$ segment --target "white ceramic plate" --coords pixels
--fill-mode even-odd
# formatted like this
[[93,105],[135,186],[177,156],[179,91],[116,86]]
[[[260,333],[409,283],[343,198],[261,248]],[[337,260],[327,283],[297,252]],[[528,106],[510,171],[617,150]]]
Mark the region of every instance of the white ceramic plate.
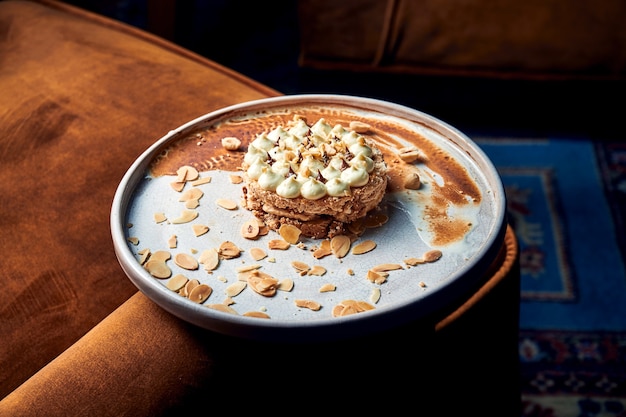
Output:
[[[258,100],[234,105],[199,117],[166,134],[142,154],[129,169],[119,185],[112,204],[111,227],[116,254],[123,269],[133,283],[158,305],[180,318],[210,330],[238,337],[271,340],[324,340],[366,334],[434,315],[469,295],[485,278],[485,272],[503,244],[505,229],[505,195],[499,175],[487,157],[473,141],[452,126],[414,109],[380,100],[338,95],[293,95]],[[286,250],[269,250],[268,241],[281,237],[273,231],[255,241],[241,237],[240,226],[253,215],[241,206],[242,184],[231,183],[231,175],[242,175],[237,168],[248,143],[258,134],[290,118],[295,114],[305,114],[310,125],[321,116],[332,124],[339,123],[347,127],[352,119],[367,123],[373,128],[367,134],[378,142],[393,176],[400,177],[398,148],[415,145],[426,157],[410,165],[419,172],[423,185],[417,190],[390,190],[381,204],[389,221],[380,227],[368,229],[353,244],[372,239],[377,245],[373,251],[360,255],[349,254],[341,259],[331,255],[318,260],[311,255],[320,240],[303,238],[301,247],[293,246]],[[243,251],[238,258],[221,261],[217,269],[208,274],[201,266],[196,270],[186,270],[167,260],[173,276],[181,274],[209,285],[214,291],[202,305],[194,302],[165,287],[170,279],[156,279],[139,262],[142,249],[169,251],[173,257],[183,252],[197,258],[203,250],[217,247],[225,241],[231,241]],[[247,288],[232,298],[236,316],[206,306],[226,301],[226,288],[237,282],[239,268],[253,263],[278,280],[290,279],[295,283],[292,291],[279,291],[274,297],[264,297]],[[171,221],[186,210],[178,192],[172,189],[176,168],[183,165],[197,166],[202,178],[211,176],[211,182],[196,186],[204,193],[196,209],[198,217],[189,223],[177,224]],[[364,301],[374,306],[372,310],[342,317],[332,317],[333,307],[344,300]],[[385,283],[376,284],[367,279],[367,270],[384,263],[401,264],[403,269],[390,271]],[[409,258],[418,258],[431,249],[439,249],[443,255],[437,262],[410,266],[403,262]],[[292,260],[326,268],[325,275],[301,275],[291,266]],[[238,135],[244,144],[238,152],[225,151],[221,146],[221,137]],[[323,306],[317,311],[296,306],[296,299],[313,300]],[[249,254],[252,247],[264,248],[268,258],[255,262]],[[217,199],[229,199],[240,204],[236,210],[226,210],[217,204]],[[209,226],[209,232],[197,237],[192,228],[193,224]],[[270,319],[243,316],[250,311],[266,313]],[[335,291],[319,292],[323,284],[334,284]],[[168,220],[159,223],[155,222],[155,213],[163,213]],[[176,235],[176,247],[170,248],[167,241]],[[377,302],[372,297],[377,291],[381,295]]]

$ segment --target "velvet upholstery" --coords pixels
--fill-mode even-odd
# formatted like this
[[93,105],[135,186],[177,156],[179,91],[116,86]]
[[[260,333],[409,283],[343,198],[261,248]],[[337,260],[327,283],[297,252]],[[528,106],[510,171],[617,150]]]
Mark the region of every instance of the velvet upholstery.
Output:
[[[239,102],[281,94],[272,89],[159,38],[120,23],[53,1],[0,1],[0,223],[2,227],[0,274],[0,416],[111,415],[172,415],[198,407],[256,411],[283,404],[285,394],[307,408],[323,410],[332,402],[325,397],[336,396],[355,411],[387,406],[389,395],[398,406],[415,400],[411,394],[423,389],[424,401],[439,400],[455,392],[468,397],[466,405],[482,403],[475,393],[486,389],[513,408],[517,406],[517,311],[519,299],[519,271],[516,235],[508,228],[506,241],[483,286],[449,306],[449,315],[361,339],[309,345],[270,344],[239,340],[205,331],[171,316],[135,290],[117,263],[110,234],[109,217],[112,197],[123,174],[138,155],[169,130],[210,111]],[[342,387],[347,380],[356,380],[360,390],[358,398],[347,397]],[[483,387],[473,383],[478,372],[489,379]],[[409,373],[409,383],[397,373]],[[376,392],[377,401],[366,397]]]
[[298,0],[301,45],[300,64],[305,67],[378,73],[382,72],[416,74],[455,75],[526,79],[626,79],[626,33],[623,29],[623,23],[626,18],[626,3],[619,0],[583,1],[558,0],[496,1],[472,0],[457,1],[415,0]]

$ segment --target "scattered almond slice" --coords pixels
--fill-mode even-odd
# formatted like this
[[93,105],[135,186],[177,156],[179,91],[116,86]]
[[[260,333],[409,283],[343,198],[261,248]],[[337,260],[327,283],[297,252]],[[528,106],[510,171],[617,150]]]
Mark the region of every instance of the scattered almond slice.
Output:
[[160,250],[153,252],[150,257],[151,260],[159,260],[164,262],[170,259],[172,257],[171,256],[170,252],[161,250]]
[[192,224],[192,229],[195,236],[198,237],[205,234],[209,231],[209,227],[206,225],[198,224],[194,224],[193,226]]
[[193,220],[198,217],[198,212],[194,210],[184,210],[178,218],[172,220],[173,225],[174,224],[180,224],[187,223]]
[[255,261],[259,261],[267,257],[267,253],[262,249],[257,247],[253,247],[255,248],[251,248],[249,252],[252,257]]
[[425,263],[425,261],[421,258],[409,257],[411,258],[407,258],[403,261],[406,265],[411,266],[417,266],[417,265]]
[[137,245],[139,244],[139,239],[136,237],[128,237],[126,240],[130,243],[136,246]]
[[384,272],[379,272],[371,270],[368,270],[366,278],[371,282],[379,285],[385,283],[387,279],[388,275],[388,273]]
[[166,285],[167,288],[175,292],[177,292],[181,289],[186,285],[188,281],[187,277],[181,274],[177,274],[168,281]]
[[241,234],[244,238],[253,240],[258,238],[260,229],[258,223],[254,218],[243,223],[240,230]]
[[318,311],[322,308],[321,304],[313,300],[300,299],[296,299],[295,302],[296,306],[309,309],[313,311]]
[[279,234],[283,239],[291,244],[296,244],[300,237],[301,233],[300,229],[293,225],[287,224],[282,224],[279,229]]
[[251,311],[244,313],[243,316],[257,318],[269,319],[270,317],[267,313],[256,311]]
[[243,181],[243,177],[239,175],[235,175],[231,174],[229,177],[231,183],[234,184],[241,184]]
[[266,297],[271,297],[275,295],[277,290],[278,284],[278,280],[272,277],[268,274],[256,270],[252,271],[248,274],[247,281],[248,285],[257,293]]
[[373,304],[377,304],[379,301],[381,297],[381,292],[380,288],[373,288],[370,295],[370,300]]
[[234,297],[238,295],[246,288],[247,284],[247,283],[242,281],[238,281],[228,286],[225,290],[226,295],[230,297]]
[[205,284],[201,284],[194,287],[191,291],[188,296],[189,299],[197,303],[204,303],[212,293],[212,289],[209,285]]
[[165,217],[164,213],[158,212],[154,214],[154,219],[156,223],[161,223],[167,220],[166,215]]
[[175,235],[171,235],[167,242],[169,248],[172,249],[177,247],[177,236]]
[[338,258],[344,258],[350,249],[351,241],[349,237],[345,235],[335,235],[330,241],[330,246],[332,253]]
[[198,269],[199,265],[197,260],[192,256],[188,254],[184,253],[179,253],[174,256],[174,262],[179,266],[187,270],[194,270]]
[[301,275],[305,275],[310,269],[309,265],[303,262],[299,261],[292,261],[291,264],[297,272]]
[[140,250],[137,252],[140,256],[140,257],[139,261],[142,266],[147,260],[150,256],[150,250],[147,248],[143,248],[145,249]]
[[287,250],[291,245],[291,244],[283,239],[273,239],[268,242],[268,245],[269,249],[276,250]]
[[375,248],[376,248],[376,244],[374,241],[370,240],[366,240],[362,242],[361,242],[352,248],[351,254],[358,255],[363,254],[369,252]]
[[331,254],[332,254],[331,246],[330,244],[330,240],[326,239],[321,241],[319,248],[318,248],[313,252],[313,256],[317,259],[320,259]]
[[149,259],[144,265],[144,267],[150,274],[152,276],[159,279],[165,279],[170,277],[172,273],[171,269],[167,265],[164,261],[157,259]]
[[438,260],[442,257],[442,252],[439,250],[434,249],[436,250],[431,250],[427,252],[423,255],[424,260],[429,263],[434,262]]
[[331,292],[336,290],[336,286],[335,285],[330,283],[326,283],[320,287],[319,292],[323,293],[326,292]]
[[212,181],[212,177],[208,176],[206,177],[200,178],[196,180],[191,182],[192,187],[193,186],[197,186],[209,183]]
[[235,315],[238,315],[237,311],[231,307],[227,305],[223,304],[209,304],[205,306],[207,307],[218,311]]
[[237,267],[237,271],[238,273],[251,271],[254,270],[261,268],[261,265],[257,264],[251,264],[249,265],[245,265],[238,268]]
[[322,276],[327,272],[326,268],[323,267],[319,265],[315,265],[308,271],[307,275],[314,276]]
[[388,263],[384,263],[386,264],[380,264],[371,268],[372,271],[379,272],[398,270],[403,269],[403,266],[400,264]]
[[286,291],[287,292],[292,291],[294,284],[293,280],[289,278],[287,278],[280,280],[277,289],[282,291]]
[[184,190],[185,182],[179,182],[175,181],[177,182],[171,182],[170,184],[171,188],[178,192],[182,192],[183,188]]
[[333,308],[332,313],[333,317],[340,317],[363,312],[375,309],[374,306],[364,301],[344,300],[338,304]]
[[186,202],[192,200],[198,200],[204,195],[203,191],[197,188],[190,188],[190,189],[184,192],[180,197],[178,201],[181,202]]
[[177,171],[177,175],[176,182],[183,183],[189,181],[193,181],[197,179],[199,175],[198,171],[194,167],[187,165],[180,167]]
[[241,249],[232,242],[230,241],[224,241],[219,247],[218,252],[220,257],[226,259],[231,259],[239,257],[241,253]]
[[364,122],[358,121],[351,121],[349,124],[349,129],[350,129],[357,133],[365,133],[371,130],[371,126],[368,124]]
[[238,206],[236,202],[232,200],[228,199],[221,198],[216,200],[216,203],[221,207],[228,210],[233,210],[237,209]]
[[219,255],[217,249],[211,248],[203,251],[200,255],[198,262],[203,264],[204,268],[206,272],[212,271],[218,267],[219,263]]

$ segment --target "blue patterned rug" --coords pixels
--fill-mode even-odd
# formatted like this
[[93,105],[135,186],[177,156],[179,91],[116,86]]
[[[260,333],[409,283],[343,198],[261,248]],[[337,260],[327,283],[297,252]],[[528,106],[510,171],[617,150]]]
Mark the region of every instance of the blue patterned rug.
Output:
[[522,416],[552,417],[569,416],[592,417],[626,417],[626,229],[624,221],[626,210],[626,143],[599,142],[565,139],[516,139],[475,137],[476,141],[496,165],[506,188],[509,218],[520,243],[521,285],[519,351],[523,407]]

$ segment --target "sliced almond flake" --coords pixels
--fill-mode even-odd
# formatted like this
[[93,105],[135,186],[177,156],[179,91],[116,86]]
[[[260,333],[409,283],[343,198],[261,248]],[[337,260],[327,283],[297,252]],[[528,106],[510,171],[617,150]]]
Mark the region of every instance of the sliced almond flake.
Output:
[[358,255],[363,254],[369,252],[375,248],[377,247],[376,243],[372,240],[366,240],[362,242],[361,242],[353,247],[351,253],[355,255]]
[[247,283],[242,281],[238,281],[228,286],[225,290],[226,295],[230,297],[234,297],[238,295],[246,288],[247,284]]
[[400,264],[388,263],[384,263],[386,264],[380,264],[371,268],[372,271],[379,272],[397,270],[403,269],[403,266]]
[[130,243],[136,246],[137,245],[139,244],[139,238],[135,237],[128,237],[126,240]]
[[158,212],[156,213],[154,213],[154,219],[156,223],[161,223],[167,220],[167,217],[163,214],[165,213]]
[[308,271],[307,275],[312,276],[323,276],[327,272],[326,268],[323,267],[319,265],[315,265]]
[[182,182],[193,181],[197,179],[199,175],[198,171],[193,167],[188,165],[187,165],[180,167],[177,171],[177,176],[176,181],[178,182]]
[[345,235],[336,235],[331,239],[330,244],[331,249],[333,254],[338,258],[343,258],[347,254],[350,249],[351,241],[349,237]]
[[197,186],[209,183],[212,181],[212,177],[208,176],[207,177],[203,177],[191,182],[192,187],[193,186]]
[[280,279],[277,289],[282,291],[291,292],[294,286],[294,282],[291,278],[286,278],[281,280]]
[[150,259],[144,264],[144,268],[154,277],[160,279],[165,279],[170,277],[172,273],[171,269],[167,265],[164,261],[156,259]]
[[299,261],[292,261],[291,264],[298,273],[306,273],[310,270],[310,266],[307,264],[303,262]]
[[236,202],[232,200],[228,199],[221,198],[216,200],[216,203],[221,207],[228,210],[233,210],[237,209],[238,206]]
[[249,249],[249,252],[252,257],[255,261],[259,261],[267,257],[267,254],[263,249],[256,247]]
[[231,307],[227,305],[223,304],[208,304],[207,307],[218,311],[235,315],[238,315],[237,311]]
[[184,288],[185,292],[185,296],[188,296],[192,290],[196,287],[200,285],[200,281],[196,279],[191,279],[185,284]]
[[188,254],[184,253],[179,253],[174,256],[174,261],[178,266],[187,270],[194,270],[198,269],[199,265],[197,260],[192,256]]
[[420,281],[418,284],[420,287],[425,288],[427,287],[427,285],[424,281]]
[[295,226],[290,224],[284,224],[280,226],[279,231],[280,236],[286,241],[292,244],[296,244],[301,236],[301,230]]
[[222,303],[223,304],[228,306],[236,304],[235,303],[235,301],[230,297],[226,297]]
[[241,253],[241,249],[231,241],[225,241],[219,245],[218,252],[220,257],[226,259],[231,259],[239,257]]
[[181,274],[178,274],[173,277],[167,282],[166,287],[171,290],[176,292],[178,291],[186,285],[188,281],[187,277]]
[[195,199],[193,199],[185,202],[185,208],[190,209],[194,209],[198,207],[199,205],[199,200]]
[[240,184],[244,181],[243,180],[242,176],[238,175],[231,174],[229,177],[231,183],[234,184]]
[[235,270],[238,272],[246,272],[259,269],[262,266],[259,264],[249,264],[251,265],[247,265],[239,267]]
[[259,238],[259,226],[257,220],[252,219],[243,223],[241,227],[240,232],[243,237],[247,239],[251,239],[253,240]]
[[387,279],[388,274],[384,272],[378,272],[370,270],[368,270],[366,278],[371,282],[379,285],[385,283]]
[[322,305],[316,301],[312,300],[301,299],[297,299],[296,298],[295,303],[297,307],[305,308],[309,309],[313,311],[319,311],[322,307]]
[[185,182],[179,182],[175,181],[177,182],[171,182],[170,185],[172,189],[178,192],[182,192],[183,188],[184,190]]
[[404,259],[404,263],[409,266],[417,266],[417,265],[425,263],[424,259],[412,257],[410,258],[408,258]]
[[169,248],[172,249],[177,247],[177,236],[175,235],[171,235],[167,242]]
[[180,202],[184,202],[192,200],[199,200],[204,194],[204,192],[198,188],[190,188],[181,195],[178,201]]
[[243,316],[257,318],[270,319],[270,316],[266,313],[258,311],[251,311],[244,313]]
[[188,298],[192,301],[199,303],[204,303],[212,293],[212,289],[209,285],[205,284],[201,284],[197,286],[189,293]]
[[150,249],[146,248],[143,249],[138,251],[138,253],[140,256],[139,262],[142,266],[144,264],[149,257],[150,255]]
[[195,236],[198,237],[205,234],[210,230],[208,226],[206,225],[198,224],[194,224],[193,226],[192,224],[192,229]]
[[283,239],[273,239],[268,242],[268,245],[269,249],[276,250],[287,250],[291,245],[291,244]]
[[326,283],[320,287],[319,292],[323,293],[326,292],[331,292],[336,290],[336,286],[335,285],[330,283]]
[[193,220],[198,217],[198,212],[194,210],[183,210],[181,214],[178,218],[173,219],[172,222],[174,224],[180,224],[187,223]]
[[153,252],[150,257],[151,260],[159,260],[164,262],[170,259],[171,257],[171,253],[167,251],[159,250],[154,252]]
[[275,295],[277,290],[278,284],[278,280],[268,275],[257,270],[251,272],[248,276],[247,281],[248,285],[257,293],[267,297],[271,297]]
[[330,240],[326,239],[320,242],[320,246],[313,252],[313,256],[317,259],[320,259],[331,254],[332,254],[332,252],[330,244]]
[[427,252],[423,255],[425,262],[434,262],[438,260],[442,257],[442,252],[439,250],[434,249],[436,250],[431,250]]
[[357,133],[365,133],[371,130],[371,126],[368,124],[364,122],[358,121],[351,121],[349,124],[349,129],[352,130]]
[[201,263],[206,271],[211,271],[217,268],[219,264],[219,255],[216,249],[212,248],[203,251],[198,258],[198,262]]
[[380,288],[373,288],[370,294],[370,300],[373,304],[377,304],[379,301],[381,297],[381,293]]

